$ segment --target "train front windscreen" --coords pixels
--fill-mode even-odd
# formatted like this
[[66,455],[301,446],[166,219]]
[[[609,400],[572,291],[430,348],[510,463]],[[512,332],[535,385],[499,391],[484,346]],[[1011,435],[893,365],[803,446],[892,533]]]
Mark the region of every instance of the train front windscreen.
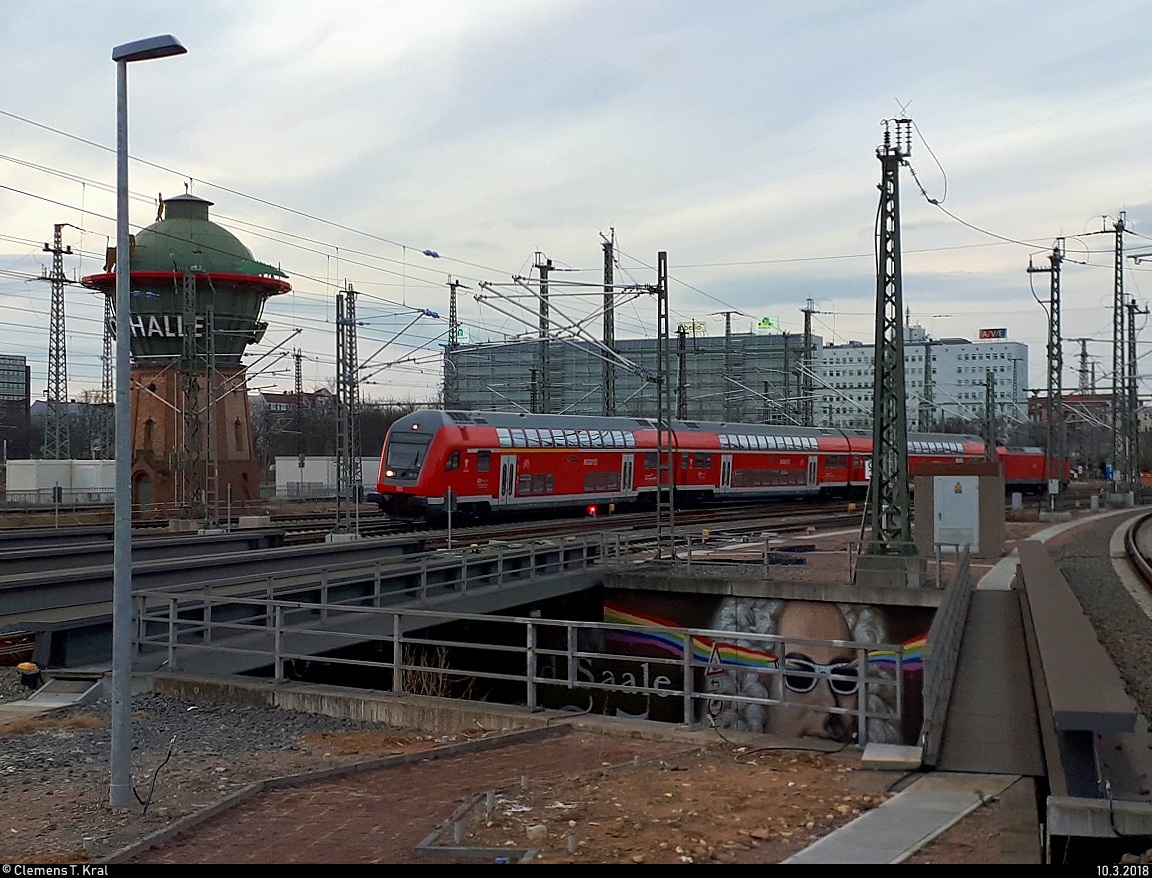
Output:
[[408,432],[392,432],[388,438],[384,473],[386,477],[401,480],[414,480],[418,478],[421,467],[425,460],[432,436],[428,433]]

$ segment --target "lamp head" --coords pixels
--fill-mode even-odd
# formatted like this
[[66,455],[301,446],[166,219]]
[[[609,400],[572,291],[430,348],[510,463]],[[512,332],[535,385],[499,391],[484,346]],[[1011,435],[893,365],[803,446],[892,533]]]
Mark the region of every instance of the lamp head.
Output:
[[187,52],[186,48],[172,35],[165,34],[131,42],[114,47],[112,51],[112,60],[118,63],[145,60],[183,54]]

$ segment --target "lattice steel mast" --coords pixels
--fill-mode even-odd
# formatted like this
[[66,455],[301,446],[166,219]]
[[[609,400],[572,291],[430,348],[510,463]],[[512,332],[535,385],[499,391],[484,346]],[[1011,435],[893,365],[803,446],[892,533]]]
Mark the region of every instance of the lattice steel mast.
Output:
[[1129,302],[1128,309],[1127,396],[1125,410],[1125,425],[1127,456],[1125,463],[1128,482],[1131,489],[1138,489],[1140,482],[1138,373],[1136,315],[1147,315],[1150,310],[1146,307],[1141,309],[1134,298]]
[[1050,266],[1046,268],[1036,268],[1029,262],[1028,273],[1048,273],[1050,277],[1050,292],[1048,313],[1046,431],[1047,437],[1045,477],[1050,482],[1061,477],[1064,454],[1064,418],[1062,384],[1063,362],[1061,339],[1061,264],[1064,257],[1064,239],[1059,237],[1049,257]]
[[200,405],[200,371],[204,362],[198,342],[198,335],[204,331],[197,318],[197,279],[194,271],[179,272],[182,297],[182,348],[179,368],[181,387],[181,404],[184,435],[181,455],[178,466],[182,474],[182,494],[180,502],[189,518],[198,518],[204,499]]
[[458,288],[469,288],[456,280],[450,278],[448,283],[450,296],[449,301],[449,327],[444,364],[444,408],[449,409],[459,407],[459,378],[458,365],[454,356],[459,347],[460,329],[458,313]]
[[899,198],[899,170],[911,153],[911,119],[896,119],[894,140],[887,120],[885,124],[883,143],[876,151],[882,167],[881,194],[877,220],[878,252],[876,299],[874,400],[873,405],[873,459],[870,492],[872,503],[872,555],[906,555],[912,550],[909,507],[907,431],[902,318],[902,279]]
[[1115,232],[1114,263],[1113,331],[1111,432],[1112,444],[1112,480],[1119,483],[1122,473],[1127,474],[1129,461],[1127,419],[1127,405],[1128,401],[1127,384],[1128,371],[1125,352],[1125,303],[1123,279],[1123,234],[1125,230],[1125,213],[1121,212],[1113,227]]
[[63,256],[72,254],[71,246],[62,247],[62,230],[65,224],[55,224],[53,242],[50,247],[46,242],[43,249],[53,255],[52,271],[47,278],[51,283],[51,309],[46,397],[47,407],[45,423],[44,454],[45,459],[63,460],[70,458],[70,438],[68,418],[67,371],[64,288],[66,280],[63,268]]
[[546,414],[551,413],[550,359],[550,320],[548,279],[553,262],[537,252],[535,266],[539,272],[539,345],[538,378],[539,398],[538,413]]
[[614,311],[614,228],[610,238],[605,239],[602,244],[604,252],[603,275],[604,292],[603,303],[603,343],[611,355],[604,358],[602,371],[604,386],[603,407],[605,416],[616,416],[616,364],[612,361],[611,352],[615,352]]
[[356,291],[348,284],[344,292],[337,294],[337,401],[338,423],[337,496],[336,533],[358,535],[358,492],[363,479],[359,453],[359,367],[357,350]]
[[658,455],[657,494],[657,511],[658,555],[662,557],[667,546],[667,557],[675,558],[675,490],[673,461],[672,406],[672,392],[671,383],[667,259],[666,251],[660,251],[658,255],[657,282],[658,329],[656,358]]
[[996,427],[995,394],[996,379],[994,371],[986,370],[984,424],[985,460],[990,461],[996,461],[996,444],[997,432]]

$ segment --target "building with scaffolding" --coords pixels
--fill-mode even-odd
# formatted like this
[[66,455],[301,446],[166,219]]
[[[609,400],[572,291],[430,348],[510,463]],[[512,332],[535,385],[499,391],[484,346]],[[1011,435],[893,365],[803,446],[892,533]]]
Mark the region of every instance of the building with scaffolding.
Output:
[[[724,336],[691,336],[671,339],[670,371],[678,418],[690,420],[790,424],[810,424],[847,429],[872,429],[875,346],[858,342],[827,345],[813,335],[811,364],[805,363],[803,335],[735,333]],[[603,353],[591,342],[564,340],[550,343],[548,401],[542,399],[540,343],[537,339],[451,346],[445,351],[446,386],[453,389],[444,402],[447,409],[500,410],[599,415],[612,411],[605,398]],[[999,337],[974,343],[964,338],[931,339],[920,325],[905,327],[905,381],[909,429],[929,431],[957,421],[974,422],[984,418],[988,372],[993,373],[993,400],[1001,424],[1028,420],[1028,346]],[[651,418],[655,412],[656,341],[652,339],[618,339],[613,347],[630,366],[616,364],[615,415]]]
[[[615,400],[606,399],[605,358],[599,347],[582,340],[553,340],[547,357],[548,381],[541,381],[540,341],[536,339],[450,346],[445,352],[446,387],[453,388],[445,400],[446,409],[526,411],[557,414],[617,415],[650,418],[656,416],[657,343],[655,339],[617,339],[613,347],[623,362],[615,363]],[[685,332],[670,339],[669,378],[677,418],[692,420],[794,424],[804,423],[805,373],[802,335],[738,333],[722,336],[693,335]],[[820,338],[813,338],[814,356],[819,356]]]

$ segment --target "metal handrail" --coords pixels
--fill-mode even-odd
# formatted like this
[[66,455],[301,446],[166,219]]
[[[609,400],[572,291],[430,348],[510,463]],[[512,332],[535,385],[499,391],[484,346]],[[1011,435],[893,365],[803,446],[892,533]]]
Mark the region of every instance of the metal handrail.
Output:
[[[708,670],[757,672],[771,680],[785,673],[778,663],[751,668],[729,663],[715,665],[706,646],[734,642],[781,656],[791,644],[854,649],[863,659],[871,652],[883,651],[894,658],[893,676],[864,665],[856,707],[803,705],[806,709],[855,717],[860,736],[858,745],[866,744],[868,723],[875,720],[899,725],[902,711],[903,647],[891,644],[820,640],[714,630],[469,614],[423,608],[340,605],[325,607],[313,602],[155,591],[135,597],[140,624],[140,648],[166,650],[170,669],[179,669],[186,654],[205,651],[258,657],[274,668],[275,680],[287,679],[286,666],[294,660],[370,668],[392,673],[392,692],[405,693],[407,675],[460,676],[522,686],[526,705],[532,710],[540,707],[540,687],[560,687],[574,691],[615,693],[625,696],[681,698],[680,722],[692,726],[723,705],[758,704],[767,707],[789,706],[786,687],[778,687],[782,697],[758,697],[710,690],[695,683]],[[523,635],[515,645],[404,635],[405,622],[423,621],[422,629],[451,622],[472,621],[521,627]],[[487,657],[502,655],[522,673],[486,664],[477,668],[438,667],[405,659],[405,647],[463,649]],[[326,651],[342,641],[392,644],[392,660],[351,658],[327,655],[321,658],[299,646],[310,637],[324,638]],[[581,643],[581,636],[597,644],[616,633],[631,637],[648,633],[670,646],[667,658],[595,649]],[[582,679],[581,662],[632,662],[649,672],[643,683]],[[250,607],[247,616],[214,620],[213,606]],[[882,687],[892,710],[872,710],[868,694]],[[259,634],[255,645],[239,640],[244,635]],[[322,626],[304,624],[323,617]]]

